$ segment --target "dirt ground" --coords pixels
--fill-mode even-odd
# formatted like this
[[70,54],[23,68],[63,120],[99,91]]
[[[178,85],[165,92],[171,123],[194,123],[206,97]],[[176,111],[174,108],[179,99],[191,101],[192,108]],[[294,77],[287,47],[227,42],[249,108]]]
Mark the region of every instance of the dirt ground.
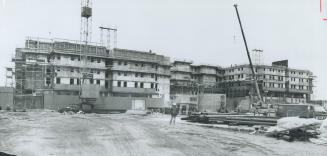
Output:
[[36,111],[32,112],[0,112],[0,152],[4,152],[21,156],[79,156],[113,156],[117,155],[128,156],[142,156],[169,155],[180,156],[184,155],[191,156],[208,155],[219,156],[227,155],[236,156],[242,156],[279,155],[283,156],[288,155],[306,156],[308,155],[312,156],[319,155],[323,156],[327,155],[327,146],[317,145],[307,142],[293,142],[291,143],[284,141],[257,135],[251,135],[246,133],[234,132],[210,128],[187,124],[183,121],[177,120],[176,125],[169,125],[169,116],[162,115],[139,116],[123,114],[85,114],[64,115],[56,112],[44,111]]

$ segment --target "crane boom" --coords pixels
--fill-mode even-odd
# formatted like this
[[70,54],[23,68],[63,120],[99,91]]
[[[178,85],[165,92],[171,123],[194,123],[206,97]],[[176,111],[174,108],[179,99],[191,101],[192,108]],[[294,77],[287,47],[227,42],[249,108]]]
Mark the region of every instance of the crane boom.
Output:
[[251,57],[249,52],[247,43],[243,29],[241,21],[237,7],[237,4],[234,4],[234,5],[237,15],[240,27],[242,35],[246,50],[249,62],[253,77],[256,91],[259,101],[260,102],[262,102],[262,99],[259,88],[257,81],[256,75],[252,62]]

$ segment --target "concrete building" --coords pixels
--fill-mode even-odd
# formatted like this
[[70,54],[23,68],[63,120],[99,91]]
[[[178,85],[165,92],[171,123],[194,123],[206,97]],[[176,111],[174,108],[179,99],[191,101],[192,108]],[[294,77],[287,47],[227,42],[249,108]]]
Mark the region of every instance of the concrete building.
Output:
[[[207,65],[192,65],[193,61],[180,60],[176,60],[172,62],[171,75],[171,100],[177,104],[180,108],[181,112],[185,111],[187,115],[189,110],[199,109],[200,103],[206,103],[201,109],[205,110],[206,106],[212,105],[216,105],[215,100],[212,100],[203,94],[216,94],[220,97],[219,93],[223,93],[221,89],[216,87],[216,85],[223,80],[223,68],[217,66]],[[206,99],[207,99],[212,103],[208,102],[207,103]]]
[[[256,94],[254,88],[252,73],[249,65],[239,65],[223,68],[218,66],[206,65],[193,65],[191,61],[176,61],[172,63],[171,90],[171,99],[178,99],[175,101],[183,101],[182,106],[190,107],[191,106],[199,106],[199,95],[208,94],[226,94],[227,98],[226,100],[228,109],[239,109],[245,111],[249,110],[250,104],[254,102],[253,98]],[[282,61],[274,62],[270,65],[256,65],[255,70],[257,77],[261,94],[263,97],[264,102],[273,104],[282,103],[305,103],[309,101],[313,86],[313,73],[307,70],[289,68],[287,59]],[[193,96],[194,101],[184,102],[188,100],[180,100],[181,98],[186,99],[191,98],[188,96]]]
[[[312,93],[313,83],[313,73],[307,70],[288,68],[288,60],[283,61],[273,62],[272,65],[256,65],[255,69],[261,94],[265,102],[273,104],[280,103],[305,103],[309,101]],[[244,97],[250,97],[256,94],[253,87],[252,74],[251,70],[249,65],[236,65],[226,68],[225,69],[224,81],[221,86],[225,89],[225,93],[226,93],[229,100],[229,104],[233,103],[235,99],[239,100]],[[234,103],[240,103],[238,101]]]
[[[97,43],[90,43],[86,46],[78,41],[51,39],[36,39],[28,38],[25,44],[25,48],[16,48],[16,55],[14,59],[16,71],[16,95],[40,97],[40,102],[39,107],[44,107],[46,99],[43,104],[44,95],[58,95],[79,96],[80,92],[80,85],[84,80],[83,84],[94,84],[98,85],[100,89],[99,93],[101,97],[111,98],[110,103],[107,103],[102,99],[97,100],[97,105],[104,109],[116,109],[127,109],[123,107],[119,108],[121,100],[129,99],[127,103],[133,104],[132,99],[142,100],[145,107],[153,107],[157,108],[168,107],[170,91],[170,58],[150,52],[144,52],[132,50],[120,49],[107,49]],[[76,104],[76,98],[70,102]],[[90,77],[87,79],[82,79],[82,77]]]
[[[200,108],[200,102],[208,104],[205,99],[209,100],[216,96],[220,103],[226,103],[229,109],[241,108],[245,111],[253,101],[255,94],[253,86],[252,75],[249,65],[237,65],[225,68],[212,65],[194,65],[192,61],[178,60],[171,62],[169,57],[156,54],[150,51],[146,52],[123,49],[108,49],[97,43],[90,43],[86,46],[80,42],[71,40],[28,38],[23,48],[17,48],[15,58],[15,78],[16,82],[15,97],[15,107],[20,108],[49,108],[56,109],[78,103],[81,84],[92,84],[98,86],[100,98],[96,102],[95,108],[101,110],[122,110],[138,108],[167,108],[173,102],[177,103],[182,111],[186,111]],[[261,93],[265,102],[273,104],[280,103],[303,103],[309,101],[313,86],[313,73],[307,70],[289,68],[287,59],[282,61],[274,62],[270,65],[256,65],[255,69]],[[227,97],[222,97],[225,93]],[[63,97],[59,101],[58,97]],[[211,105],[216,105],[216,101]]]

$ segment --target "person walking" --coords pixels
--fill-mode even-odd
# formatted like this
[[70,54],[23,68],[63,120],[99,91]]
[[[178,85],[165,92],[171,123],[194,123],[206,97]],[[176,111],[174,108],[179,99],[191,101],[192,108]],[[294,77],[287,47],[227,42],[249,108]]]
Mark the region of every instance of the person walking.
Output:
[[170,111],[171,117],[170,121],[170,125],[171,125],[173,121],[173,124],[175,124],[175,120],[178,113],[177,107],[176,103],[173,103]]

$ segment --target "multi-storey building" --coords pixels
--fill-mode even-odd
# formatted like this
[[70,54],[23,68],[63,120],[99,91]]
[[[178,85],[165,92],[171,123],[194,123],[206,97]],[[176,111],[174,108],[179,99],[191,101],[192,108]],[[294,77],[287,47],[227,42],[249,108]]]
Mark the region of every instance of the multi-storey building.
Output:
[[[53,95],[67,95],[78,96],[80,93],[80,84],[91,84],[98,85],[100,89],[99,94],[103,97],[117,97],[131,99],[148,99],[144,101],[148,107],[167,107],[170,93],[170,58],[150,52],[144,52],[132,50],[120,49],[108,49],[95,43],[90,43],[86,46],[78,41],[34,39],[26,39],[25,47],[16,49],[16,56],[14,59],[17,73],[16,78],[16,83],[17,95],[36,95],[43,96],[44,92],[52,91]],[[110,105],[119,105],[119,99],[112,103],[108,103],[106,108],[110,109]],[[161,99],[156,101],[150,99]]]
[[216,84],[217,84],[223,80],[224,76],[224,69],[218,66],[208,65],[193,65],[191,61],[179,60],[177,60],[172,63],[171,74],[171,94],[197,94],[198,92],[213,93],[220,93],[223,91],[218,88],[216,88]]
[[[223,72],[224,74],[223,68],[217,66],[207,65],[192,65],[193,61],[180,60],[176,60],[172,63],[171,74],[171,100],[176,103],[181,109],[179,110],[186,110],[186,113],[190,109],[196,109],[200,108],[198,103],[206,103],[207,106],[209,102],[206,101],[208,96],[202,95],[208,93],[213,94],[209,97],[211,98],[215,96],[215,94],[220,98],[222,91],[221,89],[216,87],[216,85],[223,80]],[[224,96],[222,99],[225,100]]]
[[203,65],[192,65],[192,76],[198,85],[199,83],[200,92],[203,93],[222,93],[223,91],[222,89],[217,87],[217,84],[221,83],[223,81],[224,75],[224,70],[223,68],[219,66],[209,65],[201,64]]
[[[249,65],[239,65],[223,68],[217,66],[207,65],[192,65],[192,61],[176,61],[172,63],[171,90],[172,99],[177,96],[177,102],[184,104],[194,105],[198,104],[197,98],[198,98],[197,94],[207,94],[211,93],[218,94],[226,94],[228,106],[231,109],[236,109],[238,106],[245,110],[250,108],[250,103],[255,102],[256,93],[254,87],[253,76]],[[310,100],[310,94],[312,94],[313,80],[313,73],[307,70],[293,69],[288,67],[288,60],[273,62],[273,65],[256,65],[255,70],[261,94],[265,102],[274,104],[279,103],[304,103]],[[187,99],[195,99],[192,101]]]
[[[310,94],[312,94],[313,80],[313,73],[307,70],[295,69],[289,68],[287,60],[276,62],[269,66],[267,65],[258,65],[254,66],[260,90],[260,91],[263,96],[264,101],[274,103],[304,103],[310,100]],[[239,97],[250,96],[255,94],[253,87],[253,82],[252,73],[249,65],[238,65],[226,68],[225,67],[225,71],[224,84],[221,86],[224,86],[227,97],[231,98],[234,97]]]
[[[74,97],[71,103],[76,103],[80,94],[81,84],[93,84],[99,87],[99,94],[101,98],[98,101],[99,108],[111,109],[111,105],[115,109],[130,109],[133,104],[138,103],[134,100],[141,100],[147,108],[157,108],[168,107],[171,101],[178,103],[181,106],[189,108],[199,108],[199,94],[226,94],[227,98],[221,97],[230,105],[237,105],[241,102],[242,98],[247,98],[249,104],[251,97],[255,96],[252,74],[249,65],[237,65],[225,68],[211,65],[194,65],[192,61],[178,60],[171,63],[169,57],[149,52],[121,49],[108,49],[96,43],[90,43],[86,46],[82,43],[78,41],[63,40],[55,39],[51,40],[41,39],[26,39],[25,48],[16,48],[16,55],[14,59],[16,68],[16,81],[15,102],[21,106],[27,103],[33,103],[33,108],[45,107],[45,101],[49,101],[48,95],[52,94],[52,97],[61,95],[64,96]],[[289,68],[287,60],[283,61],[275,62],[271,65],[256,65],[255,69],[261,93],[265,102],[274,103],[297,103],[309,101],[312,93],[313,81],[313,74],[307,70],[295,69]],[[57,98],[51,101],[57,101],[63,99],[70,99],[69,98]],[[61,101],[61,103],[68,103],[71,101]],[[241,99],[236,101],[232,99]]]
[[169,100],[170,90],[170,61],[169,57],[164,56],[155,54],[151,52],[144,52],[136,51],[121,49],[114,49],[109,60],[112,65],[108,74],[110,76],[109,81],[110,79],[112,89],[109,91],[115,96],[129,96],[157,98],[163,98],[167,104]]

